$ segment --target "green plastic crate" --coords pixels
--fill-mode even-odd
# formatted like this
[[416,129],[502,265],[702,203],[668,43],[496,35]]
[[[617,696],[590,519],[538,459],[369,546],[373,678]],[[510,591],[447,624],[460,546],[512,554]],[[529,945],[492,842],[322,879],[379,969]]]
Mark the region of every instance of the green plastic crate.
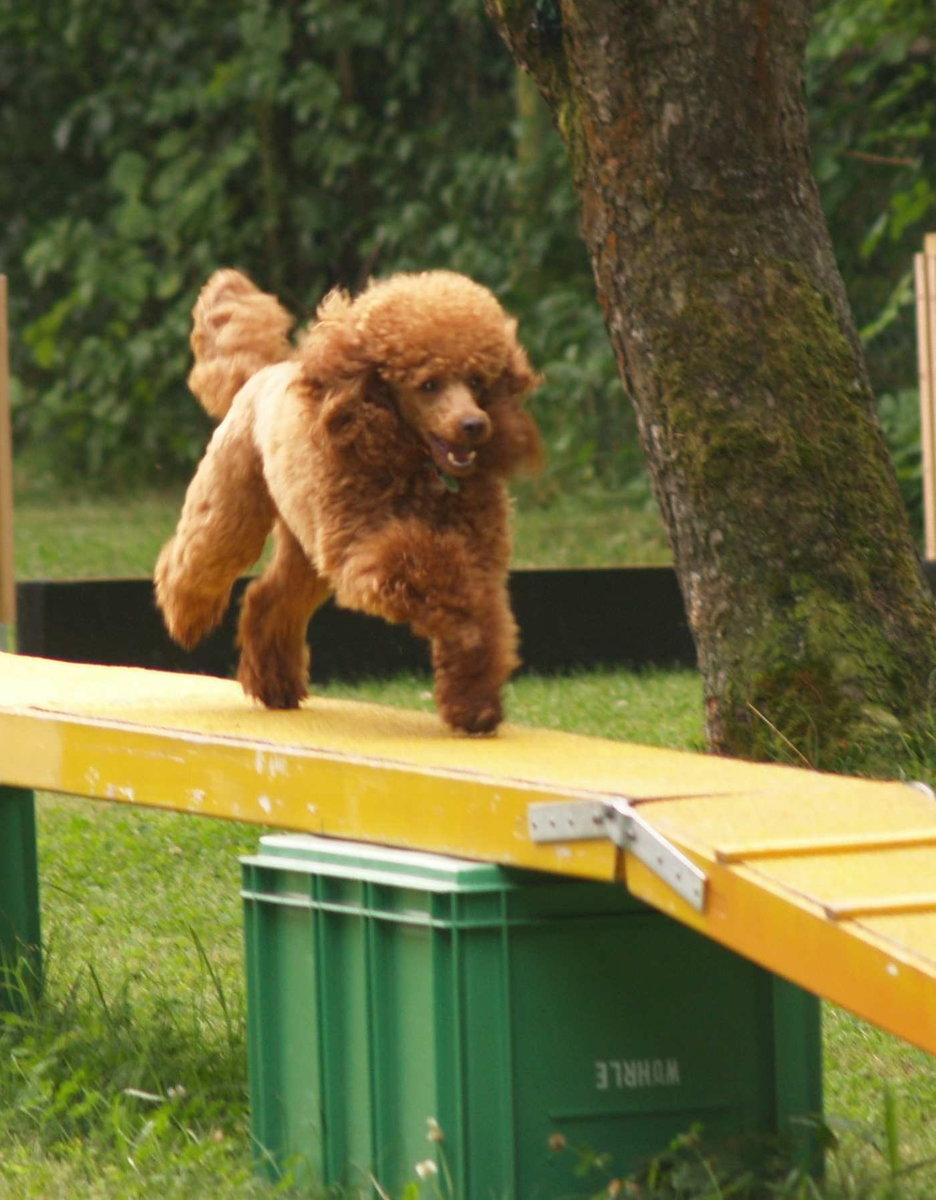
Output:
[[304,835],[275,835],[262,838],[259,855],[242,859],[248,992],[249,1068],[253,1131],[262,1159],[274,1175],[285,1165],[300,1177],[343,1186],[347,1196],[374,1196],[371,1175],[394,1198],[436,1148],[426,1140],[427,1118],[436,1118],[445,1134],[443,1149],[459,1200],[520,1200],[588,1194],[587,1184],[572,1177],[573,1156],[549,1153],[550,1136],[561,1131],[571,1145],[612,1153],[616,1172],[626,1173],[697,1121],[715,1139],[789,1132],[790,1117],[818,1113],[822,1105],[818,1000],[631,898],[621,887]]

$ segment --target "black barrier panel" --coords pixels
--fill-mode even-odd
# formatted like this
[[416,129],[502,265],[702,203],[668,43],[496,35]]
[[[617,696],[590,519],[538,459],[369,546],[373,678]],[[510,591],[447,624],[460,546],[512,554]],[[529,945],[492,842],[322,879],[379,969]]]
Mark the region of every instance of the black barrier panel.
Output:
[[556,673],[577,668],[695,665],[696,656],[676,575],[671,567],[635,567],[629,568],[532,570],[513,572],[510,582],[512,601],[521,631],[521,650],[526,668],[537,673]]
[[[695,653],[674,571],[666,566],[627,568],[514,571],[510,581],[513,604],[522,633],[522,651],[525,669],[546,674],[582,668],[695,665]],[[151,580],[144,579],[61,582],[28,582],[18,585],[18,645],[21,653],[66,660],[230,676],[236,665],[235,631],[238,600],[246,581],[238,583],[231,606],[221,626],[190,654],[169,640],[153,600]],[[380,677],[429,668],[426,644],[403,627],[340,609],[330,602],[315,615],[310,627],[314,677],[323,680]]]

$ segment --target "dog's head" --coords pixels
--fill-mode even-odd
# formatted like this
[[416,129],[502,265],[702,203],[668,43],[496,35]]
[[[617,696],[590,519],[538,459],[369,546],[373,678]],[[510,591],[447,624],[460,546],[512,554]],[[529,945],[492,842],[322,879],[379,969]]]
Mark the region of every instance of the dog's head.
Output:
[[344,293],[331,293],[299,350],[311,382],[332,395],[328,431],[361,449],[376,450],[372,421],[377,423],[384,439],[391,437],[388,417],[399,423],[399,435],[432,461],[443,476],[468,477],[483,465],[505,474],[525,466],[536,467],[540,452],[539,433],[520,401],[539,382],[516,338],[516,322],[506,314],[491,292],[462,275],[444,270],[414,274],[400,274],[372,284],[352,303]]

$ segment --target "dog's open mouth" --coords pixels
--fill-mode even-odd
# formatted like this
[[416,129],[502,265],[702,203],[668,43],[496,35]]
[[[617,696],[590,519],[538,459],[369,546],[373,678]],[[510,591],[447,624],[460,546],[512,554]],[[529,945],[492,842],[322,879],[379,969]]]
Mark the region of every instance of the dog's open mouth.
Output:
[[433,435],[430,439],[430,448],[433,460],[438,470],[445,474],[465,475],[471,472],[474,468],[477,455],[477,451],[467,446],[449,442]]

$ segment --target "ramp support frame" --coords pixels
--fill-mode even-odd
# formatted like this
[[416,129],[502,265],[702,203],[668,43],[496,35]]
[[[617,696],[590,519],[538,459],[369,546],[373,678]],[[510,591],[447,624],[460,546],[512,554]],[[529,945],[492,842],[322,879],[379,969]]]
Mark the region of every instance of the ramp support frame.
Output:
[[697,911],[705,911],[707,877],[695,864],[642,818],[630,800],[621,797],[608,800],[586,800],[534,803],[528,807],[528,826],[531,840],[537,843],[573,841],[607,838],[625,852],[633,854]]

